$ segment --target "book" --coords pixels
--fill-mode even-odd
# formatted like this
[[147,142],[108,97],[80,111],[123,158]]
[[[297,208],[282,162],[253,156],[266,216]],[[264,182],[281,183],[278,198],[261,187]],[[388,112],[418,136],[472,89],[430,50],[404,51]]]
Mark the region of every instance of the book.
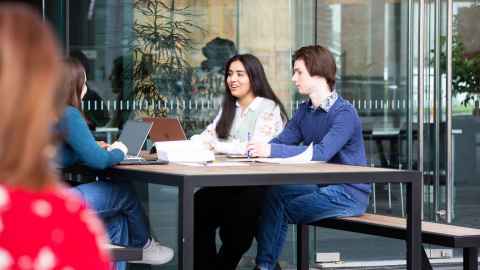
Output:
[[179,141],[168,141],[156,142],[154,143],[157,153],[157,159],[170,162],[207,162],[215,160],[215,156],[213,151],[209,150],[206,145],[196,141],[186,140],[181,140]]

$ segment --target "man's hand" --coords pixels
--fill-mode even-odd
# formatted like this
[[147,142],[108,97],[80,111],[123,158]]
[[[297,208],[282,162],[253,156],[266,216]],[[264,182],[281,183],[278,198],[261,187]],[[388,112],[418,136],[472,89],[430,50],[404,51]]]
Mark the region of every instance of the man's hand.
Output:
[[251,157],[270,157],[271,153],[271,146],[270,144],[262,143],[251,143],[247,145],[247,150],[249,153]]

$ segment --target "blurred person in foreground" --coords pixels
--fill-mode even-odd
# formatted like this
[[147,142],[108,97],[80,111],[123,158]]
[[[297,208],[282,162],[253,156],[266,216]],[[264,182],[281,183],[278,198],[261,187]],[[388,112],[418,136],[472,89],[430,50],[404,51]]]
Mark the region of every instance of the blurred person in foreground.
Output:
[[54,167],[53,158],[55,154],[54,133],[54,125],[64,102],[64,94],[57,88],[61,69],[61,56],[52,31],[32,9],[18,4],[0,4],[0,181],[0,269],[110,269],[111,265],[109,255],[105,248],[107,241],[102,224],[92,211],[87,208],[81,200],[59,183]]

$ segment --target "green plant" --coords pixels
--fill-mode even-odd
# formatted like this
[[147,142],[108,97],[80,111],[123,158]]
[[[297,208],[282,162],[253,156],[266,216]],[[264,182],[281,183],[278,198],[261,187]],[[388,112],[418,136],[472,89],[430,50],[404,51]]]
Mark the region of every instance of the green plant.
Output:
[[167,112],[157,112],[158,105],[166,101],[165,97],[170,98],[181,96],[187,100],[191,94],[191,67],[187,59],[188,52],[194,48],[194,43],[190,36],[195,30],[203,31],[200,27],[194,24],[192,20],[193,15],[189,10],[188,6],[180,8],[175,6],[175,0],[166,1],[158,0],[135,0],[134,7],[140,16],[135,20],[133,29],[135,34],[135,39],[133,51],[136,62],[134,69],[134,83],[141,86],[135,88],[131,96],[142,104],[154,104],[154,110],[150,106],[145,113],[163,117]]
[[[464,106],[468,106],[470,102],[478,99],[480,92],[480,52],[469,54],[465,53],[465,47],[459,35],[453,35],[452,46],[452,95],[457,96],[460,94],[465,94],[461,103]],[[446,50],[447,38],[443,35],[440,40],[442,47],[440,58],[441,73],[446,74],[447,61]],[[432,56],[434,52],[432,49]]]
[[452,52],[452,66],[453,70],[452,79],[452,89],[454,94],[466,93],[466,97],[462,100],[462,105],[467,106],[472,101],[478,98],[480,91],[480,52],[475,54],[467,55],[465,52],[465,47],[460,39],[457,35],[453,37]]

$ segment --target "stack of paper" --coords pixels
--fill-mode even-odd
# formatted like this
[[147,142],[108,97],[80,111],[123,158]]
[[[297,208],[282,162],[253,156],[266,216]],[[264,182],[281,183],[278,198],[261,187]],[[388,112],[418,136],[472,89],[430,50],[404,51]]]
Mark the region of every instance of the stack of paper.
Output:
[[213,152],[207,148],[204,144],[198,142],[187,140],[183,140],[181,141],[173,141],[155,142],[154,144],[157,152],[157,156],[159,160],[163,160],[171,162],[207,162],[215,160],[215,156]]

